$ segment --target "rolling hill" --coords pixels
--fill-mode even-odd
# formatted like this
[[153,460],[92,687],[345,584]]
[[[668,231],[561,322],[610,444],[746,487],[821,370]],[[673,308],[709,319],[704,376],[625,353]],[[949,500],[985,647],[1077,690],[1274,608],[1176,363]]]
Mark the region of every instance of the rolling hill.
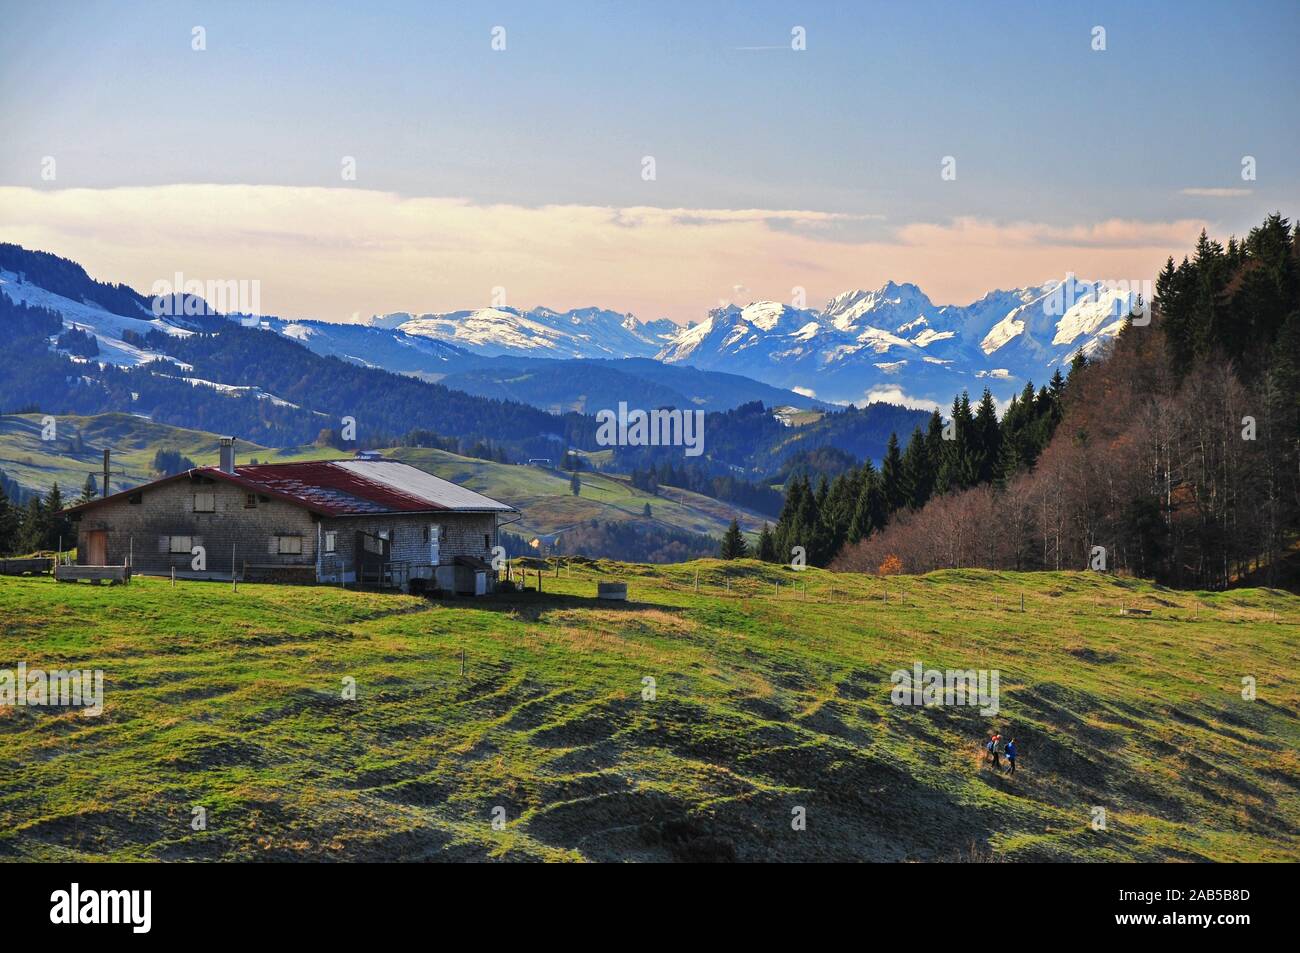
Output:
[[[522,519],[506,529],[521,536],[555,536],[577,524],[591,521],[633,523],[651,532],[656,528],[719,538],[734,517],[747,534],[758,534],[764,516],[690,491],[665,486],[658,495],[638,490],[622,476],[584,471],[580,497],[572,495],[568,472],[482,460],[435,449],[393,448],[382,452],[521,509]],[[46,492],[56,480],[66,494],[75,495],[91,472],[99,479],[103,447],[111,447],[112,490],[126,489],[152,479],[151,466],[158,449],[176,452],[200,465],[215,465],[218,457],[217,435],[163,425],[127,414],[58,417],[58,440],[41,441],[41,415],[0,415],[0,470],[27,489]],[[264,464],[348,456],[331,447],[309,446],[275,449],[239,441],[236,452],[241,463],[253,458]],[[651,519],[642,516],[646,503],[651,504]]]
[[[11,860],[381,860],[1300,861],[1300,700],[1293,672],[1300,598],[1278,592],[1180,593],[1102,574],[953,571],[887,580],[855,575],[709,560],[667,567],[597,563],[543,576],[544,590],[455,603],[337,589],[137,580],[125,587],[66,586],[44,579],[0,578],[0,620],[8,663],[104,670],[104,713],[25,707],[0,708],[0,858]],[[1000,671],[1000,711],[987,718],[970,706],[916,707],[891,704],[892,672],[923,666]],[[1018,739],[1021,766],[1014,777],[986,766],[979,743],[992,730]],[[596,581],[627,580],[630,603],[596,602]],[[1255,700],[1243,699],[1242,676],[1258,679]],[[1150,617],[1119,617],[1121,605],[1150,609]],[[206,809],[206,830],[191,829],[195,807]],[[345,678],[355,679],[356,700],[343,698]]]

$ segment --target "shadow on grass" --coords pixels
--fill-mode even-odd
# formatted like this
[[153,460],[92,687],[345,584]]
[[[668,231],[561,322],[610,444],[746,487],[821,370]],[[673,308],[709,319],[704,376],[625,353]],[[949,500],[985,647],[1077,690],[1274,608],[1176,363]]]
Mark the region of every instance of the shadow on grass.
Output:
[[428,597],[432,604],[453,607],[459,605],[480,610],[515,613],[530,621],[535,621],[545,612],[560,609],[584,609],[632,613],[653,610],[677,614],[684,611],[682,607],[657,603],[600,599],[595,596],[582,596],[531,591],[500,593],[477,597],[444,598]]

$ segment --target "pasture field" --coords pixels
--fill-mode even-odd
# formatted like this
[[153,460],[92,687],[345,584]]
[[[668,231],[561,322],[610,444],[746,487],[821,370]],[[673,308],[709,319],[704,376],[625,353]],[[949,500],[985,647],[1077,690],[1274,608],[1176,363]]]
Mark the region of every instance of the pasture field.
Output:
[[[67,707],[0,707],[0,860],[449,860],[1300,861],[1300,597],[1263,589],[1190,594],[1102,574],[953,571],[886,579],[708,559],[669,566],[590,562],[542,572],[542,589],[455,602],[330,588],[136,580],[123,588],[59,584],[47,579],[0,578],[0,667],[103,669],[104,711],[95,717]],[[908,707],[891,702],[891,672],[924,668],[999,671],[999,713],[987,717],[971,706]],[[980,743],[992,729],[1019,740],[1020,766],[1014,777],[984,764]],[[597,602],[596,581],[627,581],[628,603]],[[1254,679],[1255,698],[1243,698],[1243,678]],[[1123,607],[1150,609],[1150,616],[1119,615]],[[202,807],[207,829],[192,826]]]

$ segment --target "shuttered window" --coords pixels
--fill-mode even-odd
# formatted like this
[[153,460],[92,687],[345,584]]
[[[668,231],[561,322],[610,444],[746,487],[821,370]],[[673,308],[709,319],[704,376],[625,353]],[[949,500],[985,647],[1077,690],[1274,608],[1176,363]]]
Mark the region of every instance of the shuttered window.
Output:
[[171,536],[169,539],[169,552],[172,554],[179,554],[190,555],[192,548],[192,537],[188,536]]
[[278,536],[277,538],[279,555],[301,555],[302,551],[302,537],[298,536]]
[[215,512],[215,494],[210,492],[200,492],[194,494],[194,512],[208,513]]

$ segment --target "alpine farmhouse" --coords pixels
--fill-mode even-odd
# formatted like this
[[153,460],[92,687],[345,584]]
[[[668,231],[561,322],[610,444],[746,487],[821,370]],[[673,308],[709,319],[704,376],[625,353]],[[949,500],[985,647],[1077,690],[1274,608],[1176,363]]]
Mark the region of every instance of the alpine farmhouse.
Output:
[[234,438],[223,437],[218,466],[197,468],[66,509],[77,528],[79,565],[130,565],[132,572],[194,578],[365,584],[401,588],[433,588],[467,594],[484,594],[495,585],[492,558],[500,524],[518,513],[514,508],[403,463],[362,452],[356,459],[276,464],[234,465]]

